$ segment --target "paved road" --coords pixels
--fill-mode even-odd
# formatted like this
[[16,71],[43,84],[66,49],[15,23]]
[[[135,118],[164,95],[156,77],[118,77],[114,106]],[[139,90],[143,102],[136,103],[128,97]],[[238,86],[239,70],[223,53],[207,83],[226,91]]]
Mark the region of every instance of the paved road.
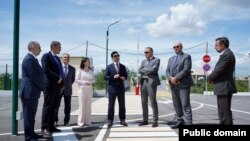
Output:
[[[165,91],[161,91],[158,98],[159,112],[160,115],[159,120],[159,127],[153,129],[150,125],[143,127],[138,127],[138,123],[142,120],[141,110],[140,96],[137,96],[132,93],[126,93],[126,99],[127,121],[129,125],[128,127],[121,127],[119,124],[119,120],[116,113],[114,127],[110,129],[106,129],[107,107],[108,99],[103,95],[93,98],[92,109],[93,116],[92,117],[93,124],[90,126],[80,127],[76,126],[77,120],[78,98],[73,96],[72,101],[71,127],[62,127],[63,111],[63,102],[59,114],[59,128],[63,130],[63,132],[54,134],[52,137],[47,137],[40,140],[57,141],[61,141],[65,140],[74,141],[78,140],[83,141],[128,141],[132,140],[141,141],[153,140],[153,138],[158,141],[160,139],[178,141],[178,130],[172,130],[166,124],[166,122],[172,119],[174,114],[171,98]],[[193,124],[217,124],[218,122],[216,102],[216,97],[211,95],[204,96],[196,94],[191,94],[191,102],[193,113]],[[0,96],[0,141],[23,141],[23,120],[19,121],[18,127],[19,135],[17,136],[11,136],[11,94],[7,92],[3,93],[1,91]],[[234,124],[250,125],[250,96],[234,96],[232,103],[233,114],[234,120]],[[41,110],[43,102],[43,97],[41,97],[39,103],[38,111],[36,117],[36,123],[35,127],[39,133],[40,132],[41,114]],[[150,107],[149,108],[150,117],[152,117],[152,111]],[[19,100],[19,109],[21,109],[21,105]],[[116,112],[117,114],[118,108],[117,107]]]

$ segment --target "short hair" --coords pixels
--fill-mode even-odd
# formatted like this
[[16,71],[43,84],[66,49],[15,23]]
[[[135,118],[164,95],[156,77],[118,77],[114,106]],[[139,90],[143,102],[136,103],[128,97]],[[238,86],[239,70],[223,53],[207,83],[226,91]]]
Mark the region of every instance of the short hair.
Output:
[[215,41],[219,41],[220,44],[223,44],[227,49],[229,46],[229,39],[226,37],[219,37],[215,39]]
[[113,55],[116,54],[120,54],[116,51],[113,51],[111,54],[111,58],[113,58]]
[[37,45],[38,45],[40,44],[36,41],[30,41],[28,44],[28,50],[30,51]]
[[52,41],[50,45],[51,50],[55,45],[61,45],[61,43],[57,41]]
[[148,49],[152,52],[153,52],[153,48],[151,47],[147,47],[144,49]]
[[70,54],[66,53],[63,53],[63,56],[66,55],[70,57]]

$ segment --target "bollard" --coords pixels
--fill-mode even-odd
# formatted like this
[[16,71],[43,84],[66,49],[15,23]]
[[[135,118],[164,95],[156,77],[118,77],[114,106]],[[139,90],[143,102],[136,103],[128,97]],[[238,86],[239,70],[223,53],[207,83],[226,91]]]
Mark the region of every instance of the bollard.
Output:
[[141,86],[137,85],[135,87],[135,95],[139,95],[139,91],[140,87]]

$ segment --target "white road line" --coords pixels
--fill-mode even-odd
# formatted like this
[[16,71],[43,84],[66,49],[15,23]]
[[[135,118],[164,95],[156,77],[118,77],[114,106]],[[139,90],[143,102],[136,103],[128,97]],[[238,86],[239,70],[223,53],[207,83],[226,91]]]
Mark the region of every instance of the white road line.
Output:
[[111,132],[109,136],[109,138],[126,138],[141,137],[145,137],[143,138],[148,137],[176,137],[178,136],[175,132],[171,131],[173,132]]
[[101,130],[95,140],[96,141],[103,141],[103,139],[106,133],[107,129],[107,124],[104,124]]
[[[250,114],[250,112],[239,110],[235,109],[231,109],[232,111],[246,114]],[[204,105],[216,108],[218,107],[215,105],[214,105],[203,103]],[[201,102],[193,101],[191,102],[199,103]]]
[[78,141],[78,139],[76,137],[74,132],[73,132],[71,127],[61,127],[60,130],[61,128],[61,132],[55,133],[53,133],[53,141]]
[[0,110],[7,109],[5,108],[0,108]]

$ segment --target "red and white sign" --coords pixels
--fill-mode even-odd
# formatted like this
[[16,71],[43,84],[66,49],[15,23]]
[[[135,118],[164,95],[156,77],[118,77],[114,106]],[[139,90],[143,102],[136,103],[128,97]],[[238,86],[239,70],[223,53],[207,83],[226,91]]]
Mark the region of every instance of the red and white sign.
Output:
[[209,55],[204,55],[203,57],[203,61],[206,63],[210,62],[211,59]]

